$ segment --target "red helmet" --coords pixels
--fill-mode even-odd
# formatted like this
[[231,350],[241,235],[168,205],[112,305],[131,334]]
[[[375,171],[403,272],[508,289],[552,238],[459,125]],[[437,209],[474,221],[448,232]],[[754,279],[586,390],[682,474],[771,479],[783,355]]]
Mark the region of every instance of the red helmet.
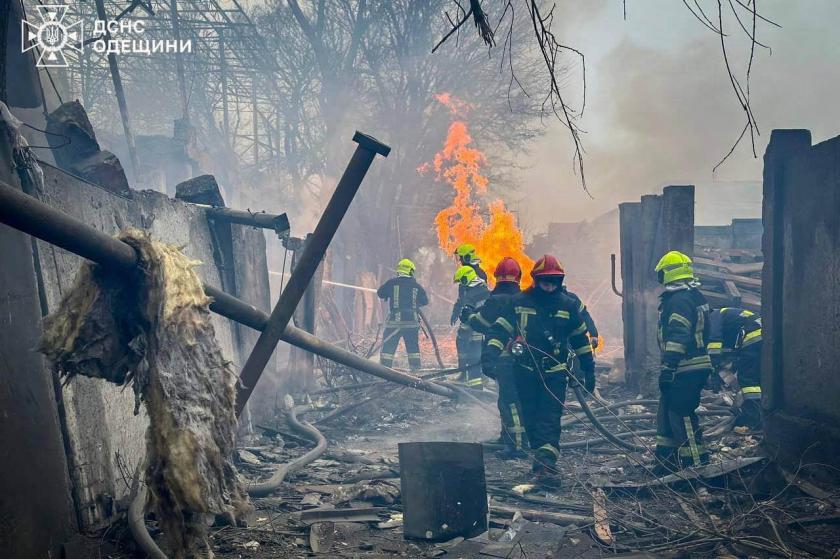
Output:
[[536,281],[541,279],[544,280],[561,280],[561,282],[565,275],[564,268],[557,258],[551,255],[546,254],[536,262],[531,272],[531,276]]
[[510,257],[504,257],[499,263],[495,269],[494,274],[496,281],[500,283],[504,282],[519,283],[522,275],[522,271],[520,266],[517,261]]

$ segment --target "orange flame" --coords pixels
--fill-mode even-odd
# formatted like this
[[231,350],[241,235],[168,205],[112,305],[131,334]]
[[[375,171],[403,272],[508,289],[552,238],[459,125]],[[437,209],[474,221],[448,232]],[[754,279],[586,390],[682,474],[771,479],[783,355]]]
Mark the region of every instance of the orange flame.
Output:
[[[524,252],[524,237],[516,222],[516,217],[508,210],[501,199],[485,201],[489,180],[481,173],[481,167],[487,163],[485,155],[475,147],[471,147],[472,139],[463,116],[469,109],[470,105],[446,93],[434,96],[438,101],[449,109],[458,119],[451,124],[442,150],[436,154],[432,163],[437,179],[446,181],[455,192],[452,204],[438,213],[435,219],[439,245],[450,256],[460,244],[469,243],[474,245],[478,256],[492,281],[492,273],[498,263],[506,256],[514,258],[523,269],[523,288],[532,282],[528,273],[534,262]],[[430,164],[426,163],[419,168],[420,173],[430,171]],[[489,212],[489,221],[485,221],[482,212],[483,205]]]

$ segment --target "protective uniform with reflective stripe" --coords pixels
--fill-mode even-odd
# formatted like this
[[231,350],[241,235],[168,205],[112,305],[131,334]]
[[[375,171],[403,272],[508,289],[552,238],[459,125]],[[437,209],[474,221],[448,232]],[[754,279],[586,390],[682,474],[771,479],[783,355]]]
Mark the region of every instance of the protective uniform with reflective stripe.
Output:
[[[456,348],[458,352],[458,365],[462,375],[462,379],[469,387],[480,388],[483,382],[481,375],[481,359],[484,337],[482,333],[473,329],[468,322],[461,322],[456,335]],[[462,308],[466,305],[475,308],[480,307],[489,296],[490,292],[485,283],[481,282],[473,285],[459,285],[459,296],[453,307],[453,319],[459,319]]]
[[598,338],[599,334],[595,323],[586,306],[576,294],[567,290],[565,286],[563,286],[565,294],[576,300],[579,305],[579,312],[586,325],[586,330],[591,338]]
[[726,307],[711,312],[711,325],[709,342],[707,347],[716,367],[720,367],[730,358],[741,389],[743,400],[736,424],[756,429],[761,428],[761,362],[762,340],[761,317],[757,314],[746,309],[735,307]]
[[[511,450],[522,450],[525,439],[525,431],[522,422],[521,406],[519,399],[514,376],[512,359],[508,351],[502,351],[501,355],[491,363],[482,358],[482,364],[488,363],[488,368],[483,370],[484,374],[495,379],[498,386],[498,397],[497,404],[500,414],[500,440]],[[482,305],[471,314],[467,323],[477,332],[486,333],[497,319],[502,309],[509,301],[512,296],[520,292],[519,284],[511,282],[499,282]]]
[[583,370],[594,371],[593,357],[586,333],[586,325],[580,314],[580,303],[558,289],[550,294],[535,287],[531,288],[512,297],[489,331],[484,356],[485,361],[494,359],[517,338],[523,338],[526,349],[522,356],[514,358],[513,370],[522,407],[522,417],[534,457],[534,466],[553,468],[559,455],[560,426],[567,385],[567,363],[570,348],[577,349]]
[[686,285],[685,289],[666,291],[661,298],[658,334],[660,347],[662,354],[662,365],[679,373],[691,371],[711,371],[711,362],[706,350],[706,345],[709,338],[709,307],[701,293],[697,290]]
[[708,462],[708,454],[703,445],[702,433],[696,411],[700,403],[700,393],[713,366],[705,348],[709,339],[709,309],[704,296],[687,282],[677,282],[666,290],[661,297],[658,337],[662,355],[661,362],[662,372],[660,377],[667,380],[660,384],[660,402],[657,418],[657,443],[655,455],[664,471],[675,469],[682,466],[697,465]]
[[387,281],[376,291],[379,298],[388,301],[389,313],[383,333],[383,341],[380,356],[380,361],[384,366],[392,367],[400,340],[404,341],[410,368],[415,371],[421,367],[421,360],[419,346],[419,333],[418,308],[427,305],[429,301],[425,290],[417,282],[413,276],[398,276]]
[[387,300],[389,313],[386,325],[399,326],[416,326],[418,322],[417,308],[428,305],[429,300],[426,292],[413,276],[398,276],[388,280],[377,290],[377,294],[380,299]]
[[746,309],[735,307],[725,307],[711,312],[710,319],[710,325],[709,340],[707,348],[710,354],[721,354],[727,350],[731,351],[761,341],[761,319],[759,315]]

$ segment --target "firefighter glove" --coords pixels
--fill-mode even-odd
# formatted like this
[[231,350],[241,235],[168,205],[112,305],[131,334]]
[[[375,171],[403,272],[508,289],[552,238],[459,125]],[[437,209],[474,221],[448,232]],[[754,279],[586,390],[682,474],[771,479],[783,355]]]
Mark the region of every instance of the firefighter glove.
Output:
[[474,307],[470,305],[466,305],[461,309],[459,317],[461,322],[462,323],[466,324],[469,320],[471,316],[475,311]]
[[597,336],[594,336],[590,338],[590,344],[593,350],[598,348],[599,344],[599,340]]
[[454,326],[458,320],[460,311],[454,308],[450,319],[450,326]]
[[659,387],[661,391],[665,391],[671,387],[675,379],[676,369],[665,366],[663,366],[660,373],[658,381]]

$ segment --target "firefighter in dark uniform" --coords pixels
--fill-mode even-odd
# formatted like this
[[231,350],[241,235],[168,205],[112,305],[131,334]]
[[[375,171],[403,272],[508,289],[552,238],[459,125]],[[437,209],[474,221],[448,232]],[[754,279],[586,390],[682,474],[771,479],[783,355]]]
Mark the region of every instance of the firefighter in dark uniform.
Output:
[[[458,355],[460,378],[469,388],[482,389],[483,385],[481,359],[483,340],[483,334],[473,329],[468,322],[462,321],[459,326],[456,337],[456,347]],[[485,281],[480,278],[473,267],[466,265],[459,267],[452,280],[459,285],[459,295],[453,307],[453,313],[459,320],[463,310],[467,315],[483,303],[490,293]]]
[[708,454],[704,447],[698,418],[695,412],[700,403],[701,391],[713,369],[706,347],[709,337],[709,307],[704,297],[698,290],[691,259],[678,251],[670,251],[661,258],[655,269],[659,282],[665,286],[659,308],[658,338],[662,355],[659,379],[660,399],[657,421],[657,442],[655,455],[658,460],[656,473],[666,473],[683,467],[708,463]]
[[[488,368],[483,370],[484,375],[495,379],[498,386],[498,406],[501,422],[501,431],[498,441],[505,446],[503,458],[519,458],[524,457],[525,432],[522,415],[514,374],[512,359],[508,351],[504,351]],[[472,310],[467,307],[462,311],[461,320],[469,324],[475,331],[486,335],[512,296],[520,293],[521,267],[513,258],[505,257],[497,266],[494,272],[496,283],[488,298],[478,309]],[[488,363],[487,359],[482,359],[482,363]]]
[[485,362],[491,367],[506,349],[513,355],[515,377],[530,447],[534,450],[532,470],[536,482],[551,485],[557,485],[555,464],[560,455],[559,442],[567,383],[569,351],[573,350],[580,361],[581,382],[590,393],[595,388],[594,361],[591,346],[586,335],[586,326],[579,312],[579,304],[560,289],[565,273],[559,261],[551,255],[545,255],[536,262],[531,272],[535,285],[512,297],[490,329],[484,355]]
[[427,305],[429,302],[427,294],[423,287],[419,285],[414,276],[416,268],[414,263],[408,259],[401,259],[396,268],[397,276],[388,280],[376,291],[379,298],[388,301],[389,313],[383,334],[383,341],[380,356],[380,361],[384,366],[392,367],[395,355],[400,339],[404,340],[405,348],[408,356],[409,366],[411,370],[421,369],[421,356],[419,348],[419,331],[418,308]]
[[593,350],[598,349],[599,339],[599,334],[595,323],[588,309],[577,294],[569,291],[565,285],[562,288],[565,294],[575,300],[579,307],[579,311],[587,327],[587,331]]
[[464,243],[457,247],[454,253],[460,266],[471,266],[479,277],[486,282],[488,277],[485,271],[481,268],[480,264],[481,260],[477,256],[476,249],[472,244]]
[[731,359],[738,381],[743,399],[736,425],[748,427],[753,430],[760,430],[762,421],[761,410],[761,360],[762,344],[761,319],[759,315],[746,309],[734,307],[726,307],[712,311],[710,318],[711,324],[707,350],[716,369]]

